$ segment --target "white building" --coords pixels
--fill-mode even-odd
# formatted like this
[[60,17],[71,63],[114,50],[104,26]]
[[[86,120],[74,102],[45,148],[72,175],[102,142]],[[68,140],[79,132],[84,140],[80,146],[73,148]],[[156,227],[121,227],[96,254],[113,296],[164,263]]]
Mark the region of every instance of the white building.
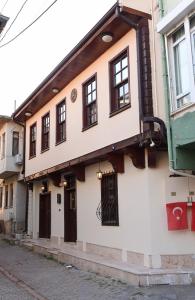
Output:
[[26,195],[26,186],[24,183],[24,177],[22,173],[23,169],[23,136],[24,134],[22,126],[14,122],[10,117],[4,116],[0,116],[0,184],[0,232],[6,233],[6,234],[23,232],[25,229],[25,217]]
[[[73,242],[76,248],[86,253],[99,255],[142,268],[162,269],[158,274],[165,274],[167,267],[179,267],[192,265],[195,246],[194,234],[190,230],[168,231],[166,209],[166,204],[170,202],[187,201],[189,194],[184,188],[186,179],[171,177],[173,173],[169,168],[166,143],[165,112],[160,36],[155,30],[155,25],[158,19],[158,7],[153,5],[153,1],[129,1],[117,2],[80,42],[48,76],[14,113],[14,120],[25,123],[26,133],[25,179],[29,184],[28,215],[28,233],[34,240],[49,239],[56,247],[65,245],[69,242]],[[189,274],[180,272],[178,279],[182,283],[191,281]],[[191,192],[195,191],[195,180],[190,177],[188,183]],[[162,277],[161,283],[169,283],[171,276]],[[150,283],[151,273],[149,273],[146,282]],[[173,279],[174,284],[178,281]]]

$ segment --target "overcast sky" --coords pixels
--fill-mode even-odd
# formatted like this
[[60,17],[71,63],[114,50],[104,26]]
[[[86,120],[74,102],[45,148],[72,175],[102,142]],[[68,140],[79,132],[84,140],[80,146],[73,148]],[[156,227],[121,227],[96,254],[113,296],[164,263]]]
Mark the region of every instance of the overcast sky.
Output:
[[16,100],[17,107],[23,102],[52,70],[70,51],[98,21],[112,6],[117,1],[113,0],[86,0],[78,1],[58,0],[38,21],[14,41],[2,47],[6,43],[27,26],[51,4],[55,0],[28,0],[25,5],[14,24],[4,38],[3,37],[25,0],[0,0],[0,12],[4,15],[10,18],[4,30],[0,36],[0,115],[11,115],[14,110],[14,101]]

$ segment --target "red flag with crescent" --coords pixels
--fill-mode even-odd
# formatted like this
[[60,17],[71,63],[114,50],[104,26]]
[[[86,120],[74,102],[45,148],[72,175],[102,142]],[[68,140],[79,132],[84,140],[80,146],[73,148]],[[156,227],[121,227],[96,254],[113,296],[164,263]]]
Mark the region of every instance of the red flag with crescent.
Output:
[[168,226],[168,230],[183,230],[188,228],[187,215],[187,203],[185,202],[176,202],[174,203],[170,203],[166,204],[167,216]]
[[195,202],[192,202],[192,206],[191,221],[191,231],[195,231]]

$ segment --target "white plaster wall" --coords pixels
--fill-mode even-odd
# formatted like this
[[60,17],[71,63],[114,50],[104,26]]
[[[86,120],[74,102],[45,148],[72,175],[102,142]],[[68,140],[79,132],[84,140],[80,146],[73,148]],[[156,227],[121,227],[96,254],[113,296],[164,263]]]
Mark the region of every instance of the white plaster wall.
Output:
[[150,2],[152,1],[140,0],[119,0],[119,2],[121,5],[129,7],[136,10],[142,11],[146,13],[151,13],[150,6]]
[[[119,216],[119,226],[102,226],[100,221],[96,218],[96,210],[98,205],[101,200],[101,184],[99,180],[97,180],[96,173],[98,169],[98,165],[94,165],[86,168],[86,182],[82,183],[78,182],[77,187],[77,202],[78,224],[78,240],[105,246],[129,250],[142,253],[144,252],[148,253],[150,250],[149,240],[150,242],[148,201],[147,192],[147,174],[146,170],[141,170],[137,169],[133,166],[130,158],[126,157],[125,162],[125,174],[118,174],[118,194]],[[101,171],[112,171],[113,169],[109,163],[105,163],[101,165]]]
[[[111,48],[100,57],[91,65],[77,77],[45,106],[31,118],[27,121],[26,168],[26,172],[25,176],[27,176],[85,154],[113,143],[135,135],[139,133],[138,85],[137,74],[136,39],[134,30],[131,30]],[[110,108],[109,110],[109,61],[127,47],[129,45],[130,65],[130,82],[131,108],[124,111],[109,119]],[[97,72],[97,92],[98,114],[98,125],[82,132],[82,83],[92,76]],[[55,147],[55,127],[56,105],[66,96],[67,114],[66,113],[67,122],[67,141]],[[51,125],[50,140],[50,150],[41,154],[41,117],[50,110]],[[38,129],[37,136],[37,156],[29,161],[29,128],[36,120]],[[78,89],[78,95],[75,103],[70,102],[70,93],[73,88]]]
[[[148,182],[150,191],[150,195],[149,202],[150,200],[151,222],[151,254],[195,254],[195,234],[189,230],[168,231],[167,223],[166,208],[166,203],[182,201],[186,201],[190,191],[195,192],[195,179],[190,179],[183,177],[177,177],[171,178],[169,177],[170,173],[168,167],[167,155],[165,152],[164,155],[159,155],[158,160],[158,168],[149,170],[149,180]],[[190,207],[189,210],[188,218],[189,224],[190,229]],[[171,196],[171,192],[176,192],[176,196]]]

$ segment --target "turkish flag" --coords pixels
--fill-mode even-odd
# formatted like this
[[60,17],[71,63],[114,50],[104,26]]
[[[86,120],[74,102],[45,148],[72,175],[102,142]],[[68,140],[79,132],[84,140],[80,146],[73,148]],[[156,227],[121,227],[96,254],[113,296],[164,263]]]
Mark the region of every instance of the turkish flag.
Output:
[[192,202],[192,206],[191,221],[191,231],[195,231],[195,202]]
[[167,216],[168,225],[168,229],[169,231],[174,230],[181,230],[186,229],[188,228],[187,215],[187,203],[185,202],[177,202],[173,203],[170,203],[166,204]]

